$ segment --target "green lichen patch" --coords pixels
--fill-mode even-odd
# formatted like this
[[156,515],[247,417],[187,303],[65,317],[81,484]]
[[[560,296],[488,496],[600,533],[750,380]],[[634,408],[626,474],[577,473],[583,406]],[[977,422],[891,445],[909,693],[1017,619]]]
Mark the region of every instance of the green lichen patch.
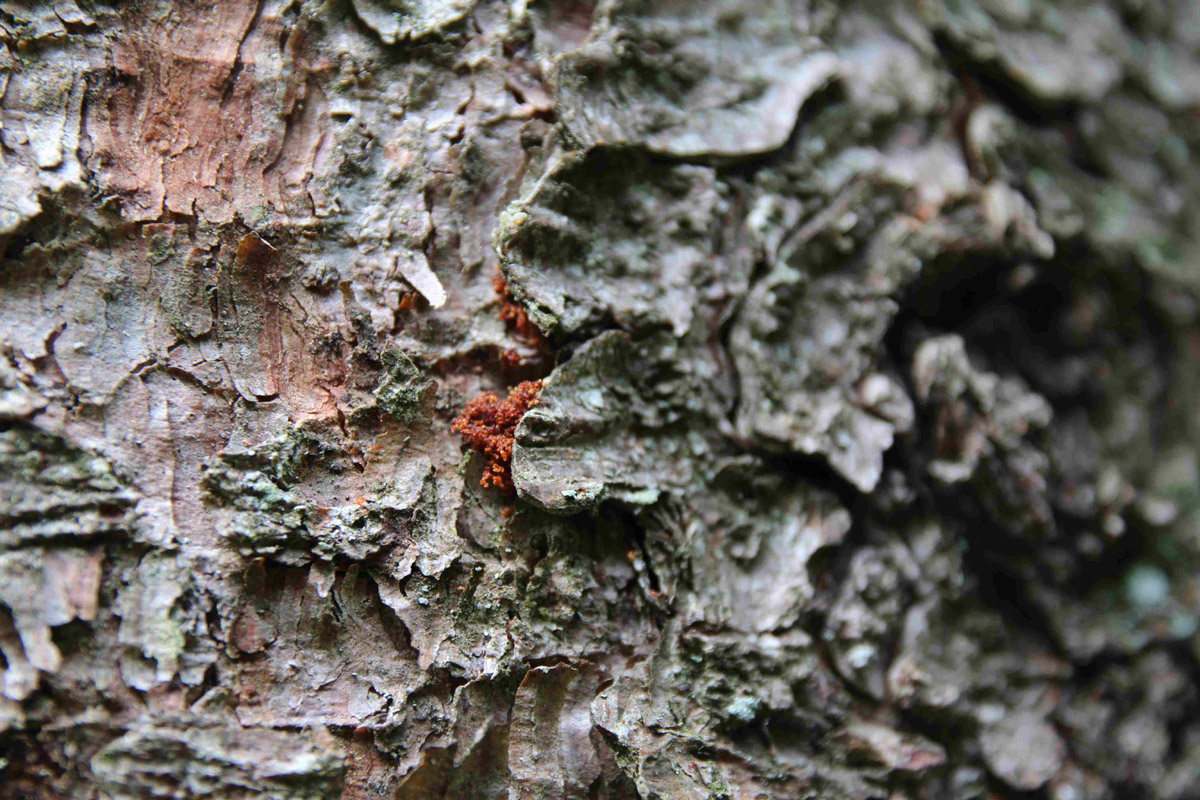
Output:
[[387,375],[374,393],[380,407],[400,422],[406,424],[411,423],[421,415],[423,400],[432,385],[432,381],[425,377],[421,370],[407,354],[397,350],[386,350],[380,355]]
[[50,543],[57,540],[84,540],[127,532],[131,523],[130,510],[136,497],[105,458],[81,448],[61,437],[28,426],[16,425],[0,432],[0,549]]
[[366,494],[356,496],[338,489],[341,478],[350,469],[344,449],[306,427],[293,428],[256,446],[230,448],[205,466],[202,487],[223,538],[245,555],[266,555],[291,564],[307,563],[311,558],[364,560],[403,543],[432,525],[432,492],[437,491],[429,478],[429,464],[415,463],[388,479],[377,480]]

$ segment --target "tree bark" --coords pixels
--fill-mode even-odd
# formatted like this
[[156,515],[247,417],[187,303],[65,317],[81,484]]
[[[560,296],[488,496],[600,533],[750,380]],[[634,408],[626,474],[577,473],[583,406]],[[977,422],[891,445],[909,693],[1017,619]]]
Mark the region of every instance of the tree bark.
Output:
[[0,6],[0,762],[3,798],[1026,798],[1192,798],[1200,791],[1200,292],[1200,5],[1187,0],[1029,3],[1012,0],[689,0],[285,0],[4,2]]

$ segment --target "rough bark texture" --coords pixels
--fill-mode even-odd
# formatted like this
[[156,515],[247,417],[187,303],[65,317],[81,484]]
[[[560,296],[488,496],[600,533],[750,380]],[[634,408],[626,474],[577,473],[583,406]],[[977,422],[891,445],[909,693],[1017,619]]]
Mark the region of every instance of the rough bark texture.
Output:
[[[0,794],[5,798],[1031,798],[1082,800],[1200,797],[1200,155],[1200,4],[1186,0],[872,0],[426,0],[2,1],[0,11]],[[544,383],[511,439],[510,387]]]

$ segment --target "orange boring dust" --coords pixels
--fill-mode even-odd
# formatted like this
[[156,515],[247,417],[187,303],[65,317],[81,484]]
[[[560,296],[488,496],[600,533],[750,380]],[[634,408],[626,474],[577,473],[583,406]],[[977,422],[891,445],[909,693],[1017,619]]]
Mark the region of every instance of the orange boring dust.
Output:
[[508,283],[498,268],[493,279],[493,286],[496,293],[500,298],[501,304],[499,315],[502,320],[511,325],[520,336],[531,345],[540,349],[546,346],[542,333],[530,319],[527,313],[512,297],[508,289]]
[[536,403],[542,386],[541,380],[523,382],[512,388],[504,401],[494,392],[488,392],[470,401],[462,413],[453,423],[452,430],[462,435],[474,450],[487,456],[488,463],[481,481],[483,487],[493,486],[508,496],[515,492],[511,471],[511,462],[515,429],[522,418]]

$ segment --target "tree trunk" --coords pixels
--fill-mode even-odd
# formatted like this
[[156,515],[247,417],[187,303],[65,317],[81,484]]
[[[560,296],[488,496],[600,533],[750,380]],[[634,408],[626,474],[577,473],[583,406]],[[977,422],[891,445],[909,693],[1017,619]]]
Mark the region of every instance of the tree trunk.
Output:
[[19,798],[1027,798],[1188,798],[1200,794],[1200,249],[1200,5],[1187,0],[1033,3],[999,0],[692,0],[285,0],[5,2],[0,2],[0,524],[0,796]]

